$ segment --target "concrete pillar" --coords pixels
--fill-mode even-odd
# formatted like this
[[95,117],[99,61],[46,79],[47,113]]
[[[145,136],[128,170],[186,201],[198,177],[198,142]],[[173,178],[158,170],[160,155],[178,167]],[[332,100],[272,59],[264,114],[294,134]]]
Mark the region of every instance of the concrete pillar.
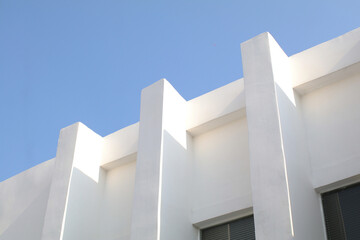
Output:
[[93,132],[81,123],[76,123],[61,130],[59,138],[54,170],[49,196],[42,235],[42,240],[49,240],[76,239],[97,239],[96,233],[97,229],[97,219],[96,212],[98,208],[97,203],[93,201],[101,193],[97,193],[100,170],[100,165],[102,146],[102,137]]
[[297,94],[293,91],[291,79],[291,66],[287,56],[269,33],[264,33],[241,44],[244,70],[246,105],[249,133],[249,144],[251,168],[251,178],[252,194],[256,233],[256,240],[269,239],[324,239],[322,220],[319,197],[315,192],[311,183],[311,173],[304,126],[302,122],[300,102]]
[[191,162],[188,156],[187,147],[191,138],[188,137],[186,131],[186,102],[166,80],[163,79],[142,90],[141,103],[139,137],[133,210],[131,237],[132,240],[162,240],[171,239],[175,240],[190,239],[197,239],[197,232],[191,224],[190,220],[189,185],[191,183],[189,165]]

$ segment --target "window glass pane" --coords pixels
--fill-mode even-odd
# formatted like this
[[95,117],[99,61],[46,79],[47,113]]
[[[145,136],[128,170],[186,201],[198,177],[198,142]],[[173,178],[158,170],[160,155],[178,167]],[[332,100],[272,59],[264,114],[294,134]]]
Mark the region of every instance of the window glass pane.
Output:
[[201,233],[201,240],[255,240],[255,236],[254,219],[252,215],[248,217],[242,218],[234,221],[217,226],[202,230]]
[[323,205],[325,222],[326,226],[327,236],[329,240],[346,240],[344,226],[342,218],[340,203],[337,192],[329,194],[323,195]]
[[326,226],[327,236],[329,240],[356,240],[360,239],[360,185],[355,185],[346,188],[331,192],[323,194],[322,199]]
[[344,223],[347,240],[360,240],[360,186],[358,186],[347,188],[339,192],[339,197],[341,208]]
[[204,240],[229,240],[229,228],[228,224],[223,224],[225,225],[221,225],[202,230],[201,239]]
[[253,216],[248,216],[250,217],[243,218],[230,223],[230,240],[253,240],[255,239],[255,235],[254,220]]

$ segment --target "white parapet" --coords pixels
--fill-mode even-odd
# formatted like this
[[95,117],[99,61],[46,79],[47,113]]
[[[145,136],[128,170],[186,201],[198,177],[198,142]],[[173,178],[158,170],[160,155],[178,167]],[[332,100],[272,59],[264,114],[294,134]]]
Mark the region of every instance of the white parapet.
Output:
[[230,221],[254,215],[256,240],[283,240],[326,239],[325,223],[322,211],[321,194],[360,181],[360,28],[344,35],[289,57],[285,53],[269,33],[263,33],[241,44],[244,77],[187,102],[171,85],[167,80],[163,79],[143,89],[141,96],[140,121],[103,137],[98,135],[81,123],[76,123],[61,130],[58,143],[56,157],[0,183],[0,240],[93,240],[106,239],[129,240],[199,240],[204,229],[226,223],[225,234],[231,232]]
[[[307,144],[301,117],[301,108],[292,87],[290,62],[287,56],[269,33],[264,33],[242,44],[242,50],[246,96],[246,105],[249,133],[249,145],[251,168],[252,193],[256,232],[256,238],[260,240],[271,239],[325,239],[321,214],[318,197],[311,184],[311,169],[310,160],[306,150]],[[312,210],[304,212],[304,208]]]
[[[100,192],[96,183],[99,181],[100,173],[100,165],[102,149],[102,137],[96,134],[81,123],[76,123],[61,130],[55,162],[54,170],[47,207],[42,235],[42,239],[47,240],[74,239],[96,239],[98,202],[96,196]],[[92,188],[92,184],[97,186]]]
[[189,220],[190,216],[189,191],[190,193],[189,163],[187,157],[186,108],[186,102],[166,80],[163,79],[142,90],[138,153],[136,170],[135,191],[132,223],[131,240],[137,240],[182,239],[197,239],[197,233]]

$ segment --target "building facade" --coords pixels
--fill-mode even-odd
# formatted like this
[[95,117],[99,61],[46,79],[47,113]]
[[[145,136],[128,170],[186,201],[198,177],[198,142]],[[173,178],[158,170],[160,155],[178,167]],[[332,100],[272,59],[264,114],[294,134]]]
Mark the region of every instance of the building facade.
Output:
[[241,44],[244,76],[245,77],[187,102],[167,81],[163,79],[142,90],[141,99],[140,121],[104,137],[98,135],[81,123],[76,123],[60,131],[56,157],[0,183],[0,240],[214,240],[231,239],[286,240],[360,239],[356,228],[360,229],[359,188],[356,184],[360,182],[360,28],[339,37],[289,57],[281,48],[269,33],[263,33]]

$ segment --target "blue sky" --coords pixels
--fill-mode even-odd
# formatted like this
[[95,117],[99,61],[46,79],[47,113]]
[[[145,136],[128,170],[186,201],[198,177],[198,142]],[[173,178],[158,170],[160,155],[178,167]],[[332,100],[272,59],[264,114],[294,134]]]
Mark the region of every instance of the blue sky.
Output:
[[352,30],[360,26],[360,1],[335,1],[329,0],[307,1],[226,1],[196,0],[180,1],[68,0],[60,1],[38,0],[0,0],[0,106],[1,112],[0,133],[0,181],[56,156],[58,136],[60,129],[76,122],[81,121],[100,135],[105,136],[139,120],[140,98],[141,89],[164,77],[188,100],[242,77],[240,43],[266,31],[272,34],[289,56]]

